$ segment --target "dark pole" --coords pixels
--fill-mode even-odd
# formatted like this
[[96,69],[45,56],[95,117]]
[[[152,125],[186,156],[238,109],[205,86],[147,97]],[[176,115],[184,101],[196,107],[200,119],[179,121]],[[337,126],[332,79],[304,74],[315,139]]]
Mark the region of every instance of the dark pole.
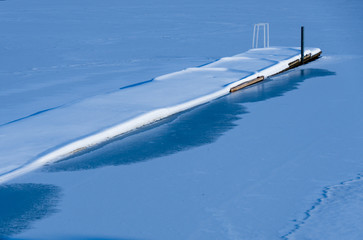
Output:
[[304,64],[304,26],[301,26],[301,64]]

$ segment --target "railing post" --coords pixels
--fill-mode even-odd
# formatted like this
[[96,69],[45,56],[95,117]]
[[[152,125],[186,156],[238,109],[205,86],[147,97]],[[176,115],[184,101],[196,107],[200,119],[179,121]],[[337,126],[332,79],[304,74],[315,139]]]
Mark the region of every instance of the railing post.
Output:
[[301,26],[301,64],[304,64],[304,26]]

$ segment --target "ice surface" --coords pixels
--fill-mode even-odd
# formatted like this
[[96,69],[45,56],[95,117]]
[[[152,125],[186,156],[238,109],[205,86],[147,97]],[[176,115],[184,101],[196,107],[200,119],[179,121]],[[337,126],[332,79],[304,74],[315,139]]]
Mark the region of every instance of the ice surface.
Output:
[[[217,59],[247,51],[251,45],[253,23],[269,22],[271,46],[300,46],[300,26],[305,26],[305,46],[318,46],[324,51],[323,57],[317,61],[269,79],[253,87],[217,99],[120,138],[14,179],[4,184],[0,190],[0,237],[20,239],[222,239],[277,240],[294,230],[297,224],[305,223],[289,237],[326,239],[337,236],[348,239],[361,236],[360,220],[361,212],[360,187],[358,183],[339,186],[339,182],[345,182],[363,171],[363,120],[361,67],[363,63],[362,32],[363,1],[354,0],[307,1],[225,0],[174,0],[101,1],[67,0],[5,0],[0,3],[0,126],[10,122],[15,124],[78,104],[87,99],[116,93],[121,88],[134,84],[150,84],[150,79],[187,68],[213,62]],[[323,196],[323,191],[330,186],[334,188],[329,197],[305,220],[306,214]],[[277,56],[271,48],[269,60],[282,61],[291,55]],[[260,58],[259,50],[235,59]],[[17,167],[16,163],[7,165],[6,172]],[[246,74],[250,73],[230,68],[231,72]]]
[[310,239],[329,239],[333,240],[346,239],[357,240],[363,238],[363,217],[361,214],[363,211],[363,184],[361,176],[357,177],[357,178],[343,182],[338,185],[325,188],[322,197],[318,199],[314,206],[306,212],[306,217],[298,222],[295,229],[284,237],[284,239],[293,239],[297,240]]

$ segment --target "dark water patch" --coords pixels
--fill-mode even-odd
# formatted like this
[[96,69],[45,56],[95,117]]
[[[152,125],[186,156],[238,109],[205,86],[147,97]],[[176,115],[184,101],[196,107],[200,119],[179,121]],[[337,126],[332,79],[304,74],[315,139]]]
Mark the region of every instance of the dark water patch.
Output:
[[0,239],[5,239],[12,235],[20,233],[31,227],[32,222],[43,218],[57,212],[56,207],[60,197],[60,188],[54,185],[34,184],[28,183],[30,184],[16,184],[0,185]]
[[180,114],[175,115],[157,123],[153,124],[127,135],[123,136],[74,156],[65,159],[56,163],[44,167],[44,171],[75,171],[80,170],[93,169],[105,166],[113,166],[136,163],[172,154],[177,152],[204,145],[213,142],[226,132],[236,126],[236,121],[241,119],[242,115],[248,113],[244,103],[263,101],[276,97],[282,96],[287,92],[291,91],[298,88],[299,84],[310,78],[333,75],[336,73],[323,69],[303,69],[298,71],[294,70],[268,79],[261,83],[218,99]]

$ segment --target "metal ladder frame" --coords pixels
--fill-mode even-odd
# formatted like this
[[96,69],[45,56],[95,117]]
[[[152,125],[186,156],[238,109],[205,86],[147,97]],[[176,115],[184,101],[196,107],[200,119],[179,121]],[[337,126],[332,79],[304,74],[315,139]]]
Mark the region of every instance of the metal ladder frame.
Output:
[[264,43],[263,47],[266,48],[266,47],[269,48],[269,23],[257,23],[259,24],[254,24],[253,37],[252,44],[252,48],[258,48],[259,36],[260,27],[263,27],[263,33]]

